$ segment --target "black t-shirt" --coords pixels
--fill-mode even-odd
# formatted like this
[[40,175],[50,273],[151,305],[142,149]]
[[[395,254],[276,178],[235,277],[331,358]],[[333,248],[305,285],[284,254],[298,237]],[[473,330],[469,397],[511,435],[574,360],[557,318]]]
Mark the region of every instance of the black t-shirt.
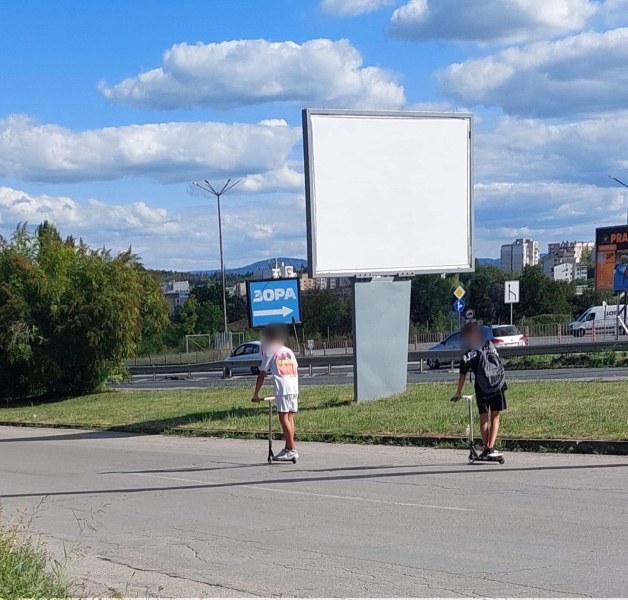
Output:
[[[463,354],[460,363],[460,373],[465,375],[472,371],[475,377],[474,380],[475,393],[477,398],[484,398],[485,395],[477,384],[477,372],[479,367],[481,350],[477,349],[470,349]],[[497,351],[492,343],[488,342],[487,344],[490,352],[495,352],[497,355]],[[506,389],[506,385],[504,385],[504,390]]]

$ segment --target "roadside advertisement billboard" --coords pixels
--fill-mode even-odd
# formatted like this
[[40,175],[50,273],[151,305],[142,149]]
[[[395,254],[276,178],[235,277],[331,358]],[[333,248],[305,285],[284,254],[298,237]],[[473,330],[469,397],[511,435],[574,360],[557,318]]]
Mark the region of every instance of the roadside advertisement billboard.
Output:
[[595,269],[595,281],[597,290],[614,291],[628,290],[628,225],[621,226],[596,228]]
[[306,109],[303,114],[308,250],[308,266],[311,276],[370,278],[379,275],[408,276],[425,273],[448,273],[474,271],[472,240],[472,115],[463,113],[442,114],[413,112],[325,110]]

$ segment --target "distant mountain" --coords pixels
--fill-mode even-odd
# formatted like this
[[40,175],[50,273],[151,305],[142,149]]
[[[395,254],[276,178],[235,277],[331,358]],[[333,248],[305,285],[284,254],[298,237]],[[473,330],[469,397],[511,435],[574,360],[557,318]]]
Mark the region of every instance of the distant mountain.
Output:
[[477,260],[481,266],[491,266],[500,267],[501,262],[500,259],[496,258],[477,258]]
[[[275,258],[271,259],[262,260],[237,268],[227,268],[225,272],[232,274],[243,275],[247,273],[253,272],[258,269],[268,268],[275,265]],[[302,269],[307,267],[307,260],[300,258],[277,257],[277,264],[293,265],[296,269]],[[213,269],[211,270],[192,271],[191,273],[198,274],[213,274],[220,271],[217,269]]]

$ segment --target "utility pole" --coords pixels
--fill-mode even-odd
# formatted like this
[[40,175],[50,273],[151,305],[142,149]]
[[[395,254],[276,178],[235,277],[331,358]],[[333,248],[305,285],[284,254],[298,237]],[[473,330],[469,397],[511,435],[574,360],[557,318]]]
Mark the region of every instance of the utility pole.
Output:
[[221,215],[221,196],[228,192],[241,182],[241,179],[234,182],[229,178],[220,191],[217,191],[208,180],[204,180],[205,185],[194,181],[193,184],[204,191],[215,196],[217,200],[218,223],[219,235],[220,261],[221,266],[222,284],[223,313],[225,337],[227,336],[228,330],[228,325],[226,299],[226,279],[224,262],[222,230]]

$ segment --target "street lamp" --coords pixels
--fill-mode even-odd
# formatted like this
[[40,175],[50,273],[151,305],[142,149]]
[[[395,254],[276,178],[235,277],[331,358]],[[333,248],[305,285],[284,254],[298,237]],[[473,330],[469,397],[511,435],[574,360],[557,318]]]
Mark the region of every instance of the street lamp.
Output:
[[217,191],[208,180],[204,180],[205,185],[194,181],[193,184],[202,190],[215,196],[217,200],[218,223],[219,235],[220,261],[221,266],[222,282],[223,309],[224,327],[225,336],[228,331],[228,325],[226,299],[226,292],[225,271],[223,251],[222,226],[221,221],[221,207],[220,202],[221,196],[232,189],[241,182],[241,179],[234,182],[229,178],[220,191]]
[[[617,178],[610,175],[609,174],[609,178],[617,183],[622,186],[628,189],[628,184]],[[628,226],[628,192],[626,195],[626,220]]]

